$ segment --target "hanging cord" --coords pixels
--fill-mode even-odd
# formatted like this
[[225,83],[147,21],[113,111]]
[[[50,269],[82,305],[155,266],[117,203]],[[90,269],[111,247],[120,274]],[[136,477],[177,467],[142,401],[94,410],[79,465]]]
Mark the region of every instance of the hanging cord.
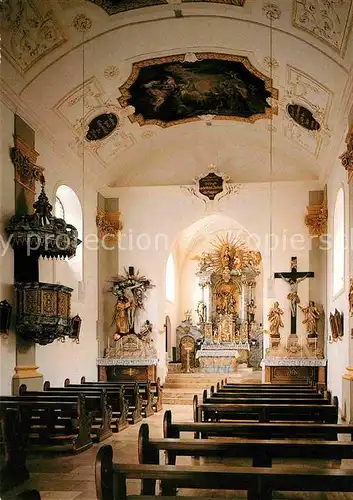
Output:
[[[85,42],[85,34],[86,33],[82,32],[82,195],[81,199],[82,213],[82,240],[84,235],[84,220],[85,198],[85,103]],[[82,280],[84,283],[84,252],[82,249]]]
[[[270,234],[270,253],[269,258],[270,276],[272,280],[273,268],[273,243],[272,241],[273,223],[272,217],[273,213],[273,187],[272,183],[273,171],[273,92],[271,92],[271,111],[270,116],[269,151],[269,163],[270,185],[269,193],[270,199],[270,222],[269,226]],[[272,32],[273,24],[273,17],[274,16],[270,15],[270,35],[269,39],[270,47],[270,76],[271,88],[273,88],[273,30]]]

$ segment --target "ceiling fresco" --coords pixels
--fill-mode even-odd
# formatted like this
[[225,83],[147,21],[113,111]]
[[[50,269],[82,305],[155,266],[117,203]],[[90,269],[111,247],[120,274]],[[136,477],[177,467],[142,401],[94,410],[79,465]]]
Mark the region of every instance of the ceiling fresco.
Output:
[[[252,122],[271,115],[272,109],[268,101],[269,96],[278,99],[278,91],[272,88],[271,80],[254,68],[246,57],[215,53],[197,53],[193,58],[185,60],[185,54],[141,61],[133,65],[132,73],[126,82],[120,88],[121,96],[118,102],[124,107],[131,105],[135,108],[135,113],[129,117],[132,122],[136,121],[141,125],[148,123],[166,127],[184,122],[198,120],[201,115],[212,115],[217,119],[229,119]],[[278,111],[274,108],[273,112]]]
[[[88,0],[104,9],[109,15],[112,15],[126,11],[136,9],[157,5],[161,5],[170,3],[174,3],[167,0]],[[183,0],[184,3],[197,2],[213,3],[217,3],[226,5],[243,6],[246,0]],[[175,4],[178,6],[178,3]]]
[[88,0],[102,8],[110,15],[112,15],[130,10],[142,8],[157,5],[164,5],[168,3],[167,0]]

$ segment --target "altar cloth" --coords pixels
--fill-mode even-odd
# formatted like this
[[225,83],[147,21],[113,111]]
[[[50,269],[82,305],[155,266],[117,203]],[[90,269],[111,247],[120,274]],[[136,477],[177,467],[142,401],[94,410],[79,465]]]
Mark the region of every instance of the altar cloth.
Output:
[[260,367],[269,366],[299,366],[318,367],[322,367],[326,366],[327,361],[326,359],[312,358],[306,358],[276,357],[271,357],[265,358],[261,361]]
[[240,356],[238,350],[234,349],[209,349],[202,349],[196,352],[196,359],[199,360],[200,367],[204,372],[209,373],[233,373],[237,371],[237,360]]
[[158,359],[150,358],[142,359],[144,358],[97,358],[97,366],[149,366],[158,364]]

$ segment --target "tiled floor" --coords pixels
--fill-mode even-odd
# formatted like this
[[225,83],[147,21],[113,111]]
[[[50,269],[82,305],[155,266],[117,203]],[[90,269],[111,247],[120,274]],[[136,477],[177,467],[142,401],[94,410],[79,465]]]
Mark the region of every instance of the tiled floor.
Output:
[[[25,489],[35,488],[41,491],[42,500],[96,500],[94,470],[95,459],[97,451],[102,444],[112,444],[114,452],[114,461],[124,463],[137,463],[137,439],[139,423],[117,434],[100,444],[96,444],[89,450],[76,456],[70,455],[60,456],[56,453],[44,456],[33,455],[28,457],[27,462],[31,477],[27,482],[4,495],[1,500],[11,500],[16,498],[17,494]],[[307,494],[303,492],[293,493],[279,493],[274,494],[274,499],[289,500],[338,500],[353,499],[353,494],[320,493],[316,494]],[[174,421],[192,421],[192,405],[177,405],[169,406],[165,405],[165,409],[171,409]],[[164,410],[142,421],[150,424],[150,437],[162,437],[162,426]],[[205,492],[205,497],[220,497],[224,499],[246,499],[245,492],[212,492]],[[129,483],[129,493],[139,493],[139,481]],[[320,466],[320,460],[315,463],[303,460],[301,464],[304,468]],[[192,459],[182,457],[177,460],[177,464],[191,464]],[[344,461],[342,467],[353,468],[353,461]],[[338,463],[330,463],[331,467],[339,467]],[[244,460],[236,463],[240,465],[247,465]],[[191,490],[183,491],[183,494],[192,494]],[[227,464],[235,462],[227,460]],[[219,459],[214,461],[220,463]],[[201,462],[197,461],[195,465]]]

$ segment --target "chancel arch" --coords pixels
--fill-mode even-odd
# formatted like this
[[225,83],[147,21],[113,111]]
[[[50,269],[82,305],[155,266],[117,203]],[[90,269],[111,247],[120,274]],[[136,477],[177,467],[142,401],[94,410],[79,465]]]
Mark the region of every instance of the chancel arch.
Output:
[[[250,348],[249,340],[253,337],[257,336],[263,322],[263,267],[261,254],[257,247],[255,238],[235,220],[223,214],[212,214],[197,221],[183,231],[178,240],[179,249],[181,256],[179,308],[179,318],[183,318],[177,329],[176,341],[177,357],[181,357],[180,342],[185,334],[193,337],[201,351],[195,355],[202,359],[204,350],[213,346],[220,350],[224,347],[227,356],[231,356],[232,360],[225,358],[201,360],[207,370],[216,369],[222,371],[222,363],[226,371],[235,368],[238,356],[240,362],[248,363]],[[262,350],[256,356],[262,357]]]

